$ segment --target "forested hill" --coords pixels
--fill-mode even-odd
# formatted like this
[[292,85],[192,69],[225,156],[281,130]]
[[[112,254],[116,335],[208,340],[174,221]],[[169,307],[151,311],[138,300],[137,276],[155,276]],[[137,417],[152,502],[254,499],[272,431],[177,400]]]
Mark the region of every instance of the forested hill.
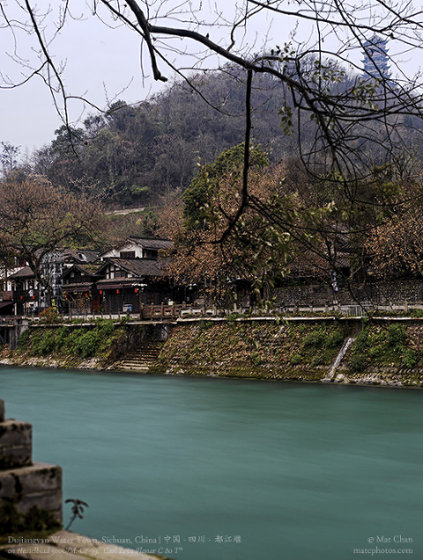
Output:
[[[80,128],[71,129],[72,142],[69,136],[69,130],[64,127],[56,131],[56,137],[49,145],[34,153],[30,164],[21,167],[20,174],[35,173],[47,176],[54,186],[62,186],[72,192],[87,191],[102,197],[106,204],[115,208],[155,204],[160,196],[176,189],[185,189],[189,184],[200,163],[212,162],[224,149],[243,142],[245,122],[245,74],[238,69],[228,67],[219,71],[212,71],[191,77],[191,86],[184,82],[174,83],[161,94],[132,107],[121,101],[114,103],[105,115],[89,116]],[[297,134],[285,134],[281,124],[280,111],[285,97],[280,82],[267,75],[254,77],[252,129],[253,140],[269,152],[271,160],[277,161],[297,151]],[[313,145],[315,131],[313,123],[305,118],[301,124],[302,146],[307,152],[307,144]],[[346,77],[338,87],[350,87],[352,82]],[[411,144],[416,147],[419,143],[411,138]]]
[[[222,150],[243,141],[245,121],[245,86],[240,78],[234,77],[233,72],[217,71],[194,77],[192,82],[200,94],[184,83],[175,83],[163,93],[134,107],[121,102],[116,102],[104,116],[89,116],[83,126],[72,131],[73,148],[66,127],[57,130],[53,142],[33,155],[32,171],[49,177],[54,185],[61,185],[73,191],[89,186],[90,190],[101,193],[114,206],[140,205],[154,203],[157,197],[173,189],[187,187],[200,162],[212,162]],[[293,137],[284,135],[278,115],[282,102],[282,92],[279,85],[270,77],[264,76],[255,81],[253,96],[253,139],[271,151],[272,159],[280,159],[282,154],[292,151]]]

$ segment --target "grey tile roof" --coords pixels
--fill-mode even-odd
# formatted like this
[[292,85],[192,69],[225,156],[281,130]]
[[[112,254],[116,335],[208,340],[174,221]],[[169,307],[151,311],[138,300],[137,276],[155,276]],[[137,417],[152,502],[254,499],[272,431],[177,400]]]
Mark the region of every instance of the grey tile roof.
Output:
[[34,273],[33,272],[29,266],[25,266],[15,273],[9,276],[9,278],[13,279],[22,278],[29,278],[34,277]]
[[164,276],[164,262],[160,260],[148,259],[132,259],[110,258],[103,264],[102,270],[110,263],[114,264],[137,277],[156,276]]
[[98,272],[100,269],[100,263],[94,264],[96,263],[85,263],[81,264],[77,263],[71,266],[64,271],[63,276],[64,278],[70,275],[72,271],[78,270],[90,276],[98,276]]
[[158,250],[163,249],[169,249],[173,245],[172,241],[163,239],[151,239],[134,237],[130,237],[129,240],[134,242],[143,248],[148,249],[154,249]]

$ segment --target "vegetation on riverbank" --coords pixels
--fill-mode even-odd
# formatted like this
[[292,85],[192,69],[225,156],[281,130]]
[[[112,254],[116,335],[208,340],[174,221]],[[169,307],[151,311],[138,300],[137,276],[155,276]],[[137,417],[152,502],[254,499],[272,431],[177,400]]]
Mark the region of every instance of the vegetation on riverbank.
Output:
[[358,336],[349,357],[348,365],[352,372],[362,372],[370,368],[380,368],[393,367],[410,369],[422,366],[423,358],[423,326],[395,324],[384,325],[371,323],[365,326]]
[[88,326],[67,325],[33,328],[27,329],[19,339],[18,348],[14,355],[17,361],[28,358],[34,358],[60,360],[60,365],[69,366],[78,366],[82,360],[93,359],[93,364],[97,367],[105,367],[118,359],[136,343],[136,339],[141,336],[141,328],[126,329],[125,322],[117,324],[113,321],[100,319]]
[[173,330],[159,357],[159,364],[165,366],[173,372],[192,369],[198,371],[208,369],[215,375],[236,376],[285,377],[294,367],[308,372],[307,376],[318,377],[322,375],[321,368],[326,368],[333,362],[341,347],[345,336],[344,329],[340,324],[321,322],[315,324],[293,323],[230,322],[215,323],[207,320],[196,324],[182,325]]
[[[154,366],[149,365],[142,371],[173,375],[201,375],[294,381],[317,382],[326,378],[347,337],[355,337],[355,341],[346,352],[331,381],[342,383],[398,386],[423,386],[423,324],[418,320],[402,323],[387,321],[346,321],[325,319],[313,321],[277,321],[237,320],[229,317],[226,321],[203,320],[184,323],[172,328],[169,337],[161,347],[160,354]],[[60,325],[29,328],[21,338],[18,349],[2,363],[20,365],[106,369],[119,369],[122,358],[133,355],[142,348],[145,340],[149,345],[155,341],[154,329],[149,330],[146,326],[100,320],[90,325]]]
[[178,326],[173,330],[160,355],[158,372],[165,371],[169,374],[190,375],[209,375],[231,377],[241,377],[306,382],[320,381],[326,378],[347,337],[356,337],[355,341],[339,365],[331,381],[337,383],[419,387],[423,385],[423,325],[412,321],[405,325],[388,322],[373,322],[323,321],[286,322],[280,323],[232,322],[221,323],[205,322]]

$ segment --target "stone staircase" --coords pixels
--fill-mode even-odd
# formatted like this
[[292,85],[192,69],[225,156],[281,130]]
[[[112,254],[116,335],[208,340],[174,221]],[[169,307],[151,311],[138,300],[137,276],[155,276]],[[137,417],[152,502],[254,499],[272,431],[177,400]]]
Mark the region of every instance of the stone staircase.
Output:
[[123,370],[123,371],[146,372],[153,366],[156,364],[160,351],[164,343],[155,341],[153,342],[147,342],[143,343],[142,347],[133,352],[115,364],[114,363],[113,369]]

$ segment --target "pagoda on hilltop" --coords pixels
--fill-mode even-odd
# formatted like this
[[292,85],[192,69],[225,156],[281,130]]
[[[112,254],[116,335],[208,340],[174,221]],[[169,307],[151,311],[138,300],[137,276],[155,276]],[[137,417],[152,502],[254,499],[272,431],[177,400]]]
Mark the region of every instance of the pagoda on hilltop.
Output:
[[379,79],[390,80],[390,71],[388,61],[389,61],[387,47],[387,39],[380,38],[375,34],[372,38],[364,42],[363,47],[363,51],[364,59],[363,57],[364,71],[365,75],[374,79]]

